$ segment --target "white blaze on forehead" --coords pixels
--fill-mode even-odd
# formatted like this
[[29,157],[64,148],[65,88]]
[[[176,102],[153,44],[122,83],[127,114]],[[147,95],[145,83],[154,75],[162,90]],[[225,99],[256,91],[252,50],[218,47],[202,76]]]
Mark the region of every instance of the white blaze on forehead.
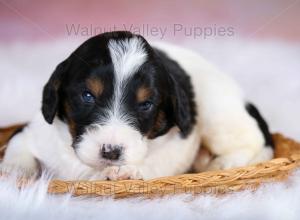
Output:
[[136,72],[141,65],[146,61],[147,55],[147,54],[144,48],[144,44],[142,40],[136,37],[132,37],[134,38],[129,38],[122,40],[110,40],[108,44],[108,46],[110,53],[115,72],[115,76],[117,77],[117,80],[123,80],[129,77]]
[[137,72],[140,67],[144,64],[147,58],[147,54],[144,47],[145,47],[144,42],[140,39],[136,37],[131,37],[133,38],[129,38],[121,40],[109,40],[108,47],[114,68],[115,83],[114,86],[114,97],[112,101],[110,110],[109,115],[109,121],[115,121],[113,120],[122,121],[129,121],[130,119],[126,117],[126,113],[122,111],[122,99],[124,91],[125,85],[126,80],[130,78],[133,74]]

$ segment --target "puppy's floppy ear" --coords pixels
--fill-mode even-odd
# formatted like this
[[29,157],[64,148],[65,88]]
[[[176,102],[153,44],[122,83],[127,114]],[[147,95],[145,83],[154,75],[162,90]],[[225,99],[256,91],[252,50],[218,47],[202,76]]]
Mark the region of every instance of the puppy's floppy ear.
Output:
[[[171,118],[172,122],[179,128],[182,136],[185,137],[189,134],[193,127],[196,121],[196,105],[194,99],[194,94],[193,89],[189,75],[183,70],[177,62],[171,59],[163,52],[154,48],[154,56],[163,73],[165,73],[167,77],[168,85],[167,97],[169,97],[168,102],[171,106],[171,111],[172,113]],[[163,86],[165,89],[166,87],[164,84]]]
[[171,99],[173,107],[174,120],[176,125],[177,125],[180,130],[183,137],[185,137],[189,134],[192,129],[194,124],[195,124],[195,115],[196,117],[195,109],[194,96],[190,82],[188,77],[183,77],[186,79],[174,79],[174,76],[171,76],[172,82],[173,91],[172,94]]
[[64,74],[66,71],[67,60],[58,65],[55,70],[54,72],[45,86],[43,91],[42,108],[42,113],[46,121],[50,124],[52,124],[55,116],[58,109],[59,99],[59,91],[63,78]]

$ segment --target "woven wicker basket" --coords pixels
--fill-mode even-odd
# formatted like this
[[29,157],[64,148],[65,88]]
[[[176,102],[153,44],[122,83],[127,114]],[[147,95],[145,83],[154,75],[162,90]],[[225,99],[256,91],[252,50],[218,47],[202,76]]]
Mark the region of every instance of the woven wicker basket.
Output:
[[[150,197],[179,194],[181,193],[202,194],[223,194],[248,189],[254,190],[262,183],[277,181],[284,181],[294,169],[300,166],[300,143],[287,138],[280,134],[274,134],[273,137],[276,147],[275,154],[275,159],[268,161],[256,165],[227,170],[204,172],[196,174],[187,174],[175,176],[159,178],[146,181],[140,180],[106,181],[68,181],[54,180],[50,182],[48,192],[54,194],[70,193],[76,196],[88,195],[93,196],[112,196],[116,198],[135,196]],[[20,126],[16,126],[6,129],[0,129],[0,146],[5,144],[11,135]],[[1,148],[2,156],[5,149]]]

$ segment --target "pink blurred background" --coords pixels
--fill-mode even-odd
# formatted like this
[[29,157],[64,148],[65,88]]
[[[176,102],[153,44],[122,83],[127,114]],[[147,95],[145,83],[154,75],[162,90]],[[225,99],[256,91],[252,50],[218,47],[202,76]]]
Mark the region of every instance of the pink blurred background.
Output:
[[132,24],[140,28],[144,23],[154,27],[169,27],[166,38],[176,41],[185,37],[183,31],[175,35],[171,32],[173,24],[181,24],[186,27],[194,27],[216,26],[234,27],[234,32],[236,37],[253,37],[261,39],[282,39],[288,41],[300,41],[300,5],[297,0],[267,0],[263,1],[257,0],[242,1],[226,0],[192,0],[188,1],[178,0],[167,0],[163,1],[159,0],[148,1],[134,0],[128,1],[122,0],[98,1],[94,0],[90,1],[82,0],[68,1],[54,0],[50,1],[30,0],[0,0],[0,41],[28,40],[50,40],[59,37],[69,37],[66,30],[66,25],[79,24],[83,27],[90,26],[109,29],[115,25],[121,27],[125,24],[128,28]]

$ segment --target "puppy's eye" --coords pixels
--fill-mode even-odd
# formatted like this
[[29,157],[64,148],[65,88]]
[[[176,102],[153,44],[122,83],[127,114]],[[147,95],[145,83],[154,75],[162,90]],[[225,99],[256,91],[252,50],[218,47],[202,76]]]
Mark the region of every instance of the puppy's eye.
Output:
[[153,105],[154,104],[150,101],[146,101],[138,104],[140,105],[138,106],[140,111],[148,111],[152,109]]
[[95,102],[95,98],[90,92],[86,91],[82,93],[82,98],[84,102],[89,103],[94,103]]

